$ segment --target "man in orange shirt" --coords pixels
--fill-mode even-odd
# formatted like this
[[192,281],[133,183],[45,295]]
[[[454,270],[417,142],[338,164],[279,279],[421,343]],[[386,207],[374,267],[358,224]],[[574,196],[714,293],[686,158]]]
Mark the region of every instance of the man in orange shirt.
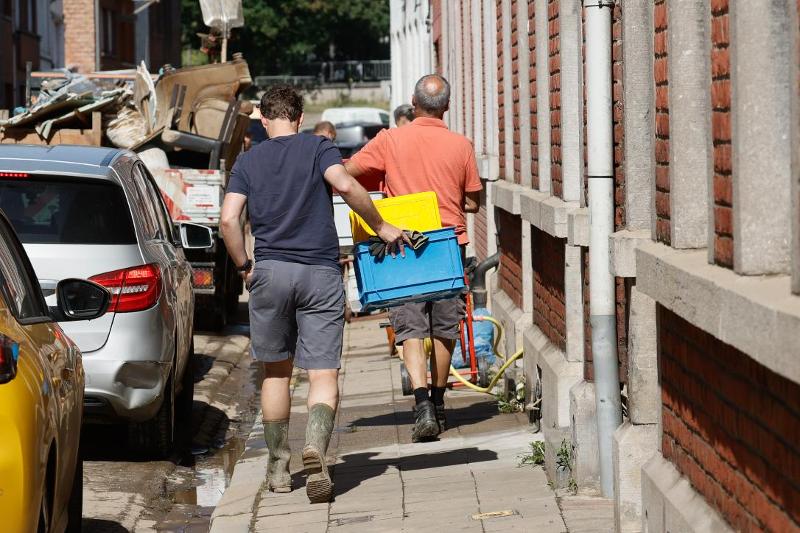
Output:
[[[443,226],[453,226],[462,248],[468,243],[465,212],[478,212],[481,185],[472,144],[466,137],[448,130],[442,119],[449,107],[450,87],[446,79],[437,75],[426,75],[417,82],[412,100],[416,119],[405,127],[383,130],[345,164],[347,171],[356,178],[363,173],[385,172],[385,189],[389,197],[429,191],[436,192]],[[413,386],[416,403],[416,420],[412,435],[413,442],[431,439],[446,429],[444,399],[454,345],[459,335],[459,325],[465,313],[464,300],[460,297],[441,301],[407,304],[390,310],[390,318],[398,343],[402,343],[404,360]],[[431,368],[432,385],[429,397],[427,385],[427,363],[424,348],[424,338],[432,337],[434,347]]]

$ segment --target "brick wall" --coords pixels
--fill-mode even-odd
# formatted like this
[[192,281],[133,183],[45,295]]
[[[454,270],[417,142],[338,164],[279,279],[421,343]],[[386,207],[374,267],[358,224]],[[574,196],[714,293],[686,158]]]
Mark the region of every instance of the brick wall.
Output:
[[[624,127],[623,118],[624,106],[623,89],[622,8],[618,2],[614,8],[612,16],[612,86],[614,161],[614,171],[615,187],[614,192],[615,214],[615,231],[623,230],[626,226],[625,205],[624,142]],[[624,278],[617,277],[615,281],[615,306],[617,333],[617,351],[620,364],[620,382],[627,382],[627,373],[628,301],[629,289]]]
[[531,131],[531,173],[532,187],[539,190],[538,142],[537,101],[536,45],[535,24],[535,0],[528,0],[528,45],[530,61],[529,67],[530,107],[530,114],[529,119]]
[[593,381],[592,350],[592,332],[590,318],[590,287],[589,280],[590,276],[589,255],[589,248],[582,248],[582,277],[583,285],[582,287],[584,323],[584,379],[587,381]]
[[551,131],[551,169],[552,191],[554,195],[563,198],[562,175],[561,130],[561,107],[560,96],[561,78],[560,71],[559,0],[548,0],[548,16],[549,48],[548,53],[550,78],[549,82],[550,96]]
[[655,204],[656,212],[656,240],[669,244],[671,239],[670,234],[670,200],[669,193],[670,189],[669,168],[669,124],[667,42],[667,0],[655,0],[654,11],[654,25],[655,29],[654,48],[655,114],[655,126],[656,138],[655,142],[656,184]]
[[[588,152],[587,129],[588,125],[587,100],[587,88],[585,82],[582,86],[582,133],[583,177],[583,192],[582,205],[588,205],[589,198],[588,189],[589,181],[588,176]],[[585,29],[586,11],[585,7],[581,8],[581,57],[582,79],[587,80],[586,67],[586,33]]]
[[731,127],[730,114],[731,98],[729,44],[729,29],[728,0],[712,0],[711,39],[711,59],[712,77],[711,90],[714,175],[713,179],[715,236],[714,245],[714,256],[716,264],[731,268],[733,264],[733,240],[731,140]]
[[520,72],[519,49],[521,41],[518,29],[517,2],[525,0],[511,0],[511,51],[512,81],[513,123],[513,142],[514,166],[513,177],[515,183],[520,183],[521,179],[521,147],[520,142],[521,138],[520,95]]
[[511,214],[501,209],[495,208],[498,229],[499,243],[501,251],[499,274],[499,286],[511,299],[517,307],[522,308],[522,262],[521,243],[522,221],[520,216]]
[[63,0],[64,28],[64,40],[65,66],[70,67],[74,66],[78,68],[79,72],[88,73],[96,70],[95,19],[93,15],[95,8],[95,0]]
[[565,239],[560,239],[553,237],[533,226],[532,236],[533,264],[533,290],[535,303],[533,313],[534,322],[550,341],[562,351],[566,351],[565,294]]
[[436,41],[440,39],[442,35],[442,14],[443,0],[435,0],[431,2],[431,10],[432,32],[431,36],[433,41]]
[[[486,58],[489,51],[487,48],[489,43],[488,39],[494,37],[486,35],[483,2],[481,2],[481,7],[477,15],[480,20],[480,39],[482,84],[481,97],[481,108],[485,115],[487,111],[487,94],[489,91],[486,84],[488,75]],[[484,126],[481,131],[482,141],[482,145],[485,153],[489,153],[487,133],[491,128],[491,134],[494,135],[495,129],[495,124],[489,124],[484,119]],[[489,176],[484,176],[484,178],[489,178]]]
[[505,61],[503,45],[502,0],[497,0],[496,5],[496,13],[497,17],[496,26],[496,41],[498,58],[497,63],[498,115],[498,138],[499,174],[500,178],[507,178],[509,169],[506,169],[506,164],[505,155],[506,151],[505,134],[505,110],[504,99],[505,95],[504,80],[504,61]]
[[437,74],[444,75],[442,59],[443,61],[442,38],[442,0],[436,0],[431,2],[431,14],[432,24],[431,37],[433,45],[434,63],[434,68]]
[[694,487],[737,531],[800,531],[800,386],[772,372],[743,353],[700,330],[660,305],[658,311],[659,369],[662,390],[663,414],[662,452],[688,479]]
[[[470,2],[462,2],[459,10],[461,33],[461,57],[459,58],[461,81],[461,102],[463,103],[471,101],[472,89],[471,62],[467,61],[467,51],[471,46]],[[467,130],[468,121],[467,117],[474,112],[474,106],[468,109],[467,105],[461,105],[462,115],[462,133],[471,138],[473,133]]]
[[618,2],[613,9],[612,36],[612,92],[613,114],[614,169],[615,187],[614,197],[615,207],[615,230],[621,230],[625,228],[625,179],[623,161],[624,163],[624,136],[623,113],[624,109],[623,98],[623,71],[622,8]]

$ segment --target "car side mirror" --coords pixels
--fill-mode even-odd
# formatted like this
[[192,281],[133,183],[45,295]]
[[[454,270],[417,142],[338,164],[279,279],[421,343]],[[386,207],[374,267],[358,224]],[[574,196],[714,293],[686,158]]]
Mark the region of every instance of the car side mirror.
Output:
[[181,246],[185,249],[206,249],[213,247],[213,233],[210,227],[197,224],[189,223],[180,223],[179,231]]
[[92,320],[103,316],[107,311],[111,301],[111,294],[106,288],[90,281],[79,279],[64,279],[58,283],[56,289],[57,305],[50,308],[51,314],[56,321],[71,321]]

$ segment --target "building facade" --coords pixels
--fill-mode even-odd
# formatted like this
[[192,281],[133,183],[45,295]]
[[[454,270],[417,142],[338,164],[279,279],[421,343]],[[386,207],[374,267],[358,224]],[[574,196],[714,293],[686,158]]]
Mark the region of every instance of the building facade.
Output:
[[[737,2],[730,0],[626,0],[622,2],[563,0],[431,0],[429,9],[430,31],[418,39],[429,44],[430,68],[448,77],[453,89],[448,125],[472,139],[486,188],[479,212],[468,220],[473,253],[482,259],[499,251],[500,264],[490,283],[492,313],[506,325],[506,353],[524,346],[523,366],[518,371],[525,383],[529,408],[541,416],[548,474],[554,483],[613,498],[618,531],[800,531],[800,255],[800,146],[798,104],[798,5],[794,0]],[[589,125],[596,90],[606,90],[608,144],[609,177],[591,172],[594,141]],[[612,181],[612,232],[606,240],[592,240],[602,217],[589,211],[591,180],[603,177]],[[586,60],[602,31],[608,59],[605,85],[593,85]],[[598,397],[598,367],[615,357],[620,397]],[[592,265],[614,276],[607,295],[593,286]],[[606,433],[608,401],[622,403],[614,434]],[[393,63],[415,63],[409,45],[393,47]],[[595,317],[602,302],[612,329],[599,330]],[[571,468],[558,467],[556,453],[567,448]],[[394,92],[412,90],[407,78],[398,77]],[[604,26],[589,24],[601,10]]]
[[33,70],[50,69],[63,64],[63,20],[61,9],[61,1],[39,0],[5,0],[0,3],[0,109],[10,109],[25,102],[26,65],[30,62]]
[[155,71],[165,64],[180,65],[180,25],[172,23],[180,18],[180,0],[162,0],[155,2],[148,0],[3,0],[0,4],[0,109],[10,110],[25,103],[26,69],[29,62],[33,71],[69,68],[84,72],[133,68],[142,60]]
[[145,0],[62,0],[63,4],[65,35],[65,66],[84,72],[133,68],[143,60],[151,70],[156,70],[165,64],[180,65],[180,25],[173,22],[180,20],[180,0],[161,0],[157,2]]
[[396,59],[391,62],[391,91],[390,104],[393,109],[402,104],[410,104],[414,85],[419,78],[431,71],[432,65],[431,32],[431,18],[430,5],[427,1],[407,0],[391,0],[390,5],[390,39],[391,57]]

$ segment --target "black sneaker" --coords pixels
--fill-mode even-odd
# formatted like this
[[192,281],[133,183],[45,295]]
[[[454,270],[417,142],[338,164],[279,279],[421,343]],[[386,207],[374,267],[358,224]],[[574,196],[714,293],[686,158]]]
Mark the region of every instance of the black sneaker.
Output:
[[414,427],[412,431],[412,442],[419,442],[435,438],[439,433],[439,425],[436,418],[435,408],[432,402],[426,401],[416,405],[416,418]]
[[441,405],[435,405],[435,413],[437,422],[439,426],[440,432],[445,432],[448,428],[445,409],[444,403]]

